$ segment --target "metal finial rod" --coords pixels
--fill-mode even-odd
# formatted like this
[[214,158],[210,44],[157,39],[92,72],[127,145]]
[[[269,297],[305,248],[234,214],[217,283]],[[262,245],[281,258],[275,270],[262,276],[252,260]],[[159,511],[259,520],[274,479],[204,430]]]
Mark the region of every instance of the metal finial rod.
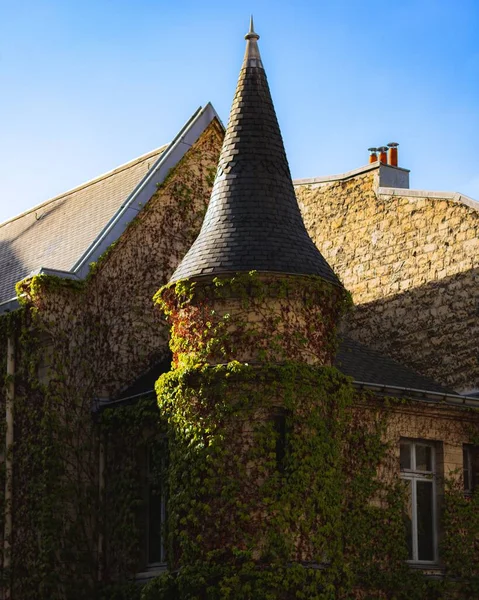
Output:
[[253,16],[252,14],[250,17],[250,23],[249,32],[245,35],[245,39],[247,40],[252,39],[259,39],[260,36],[254,31],[254,27]]

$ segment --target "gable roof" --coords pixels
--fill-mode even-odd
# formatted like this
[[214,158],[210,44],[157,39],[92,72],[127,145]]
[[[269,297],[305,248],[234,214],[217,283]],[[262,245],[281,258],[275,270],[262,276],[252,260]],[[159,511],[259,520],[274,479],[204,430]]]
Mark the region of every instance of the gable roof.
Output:
[[16,308],[15,293],[15,284],[29,275],[41,272],[54,272],[63,277],[82,278],[88,273],[90,262],[95,261],[121,234],[130,222],[153,195],[166,176],[214,119],[220,120],[213,106],[209,104],[197,110],[171,143],[159,148],[63,194],[47,201],[0,225],[0,312]]
[[63,194],[47,201],[0,225],[0,301],[11,298],[14,294],[15,283],[24,278],[30,273],[44,266],[56,270],[69,271],[77,259],[94,240],[98,234],[154,164],[166,147],[164,146],[115,169]]

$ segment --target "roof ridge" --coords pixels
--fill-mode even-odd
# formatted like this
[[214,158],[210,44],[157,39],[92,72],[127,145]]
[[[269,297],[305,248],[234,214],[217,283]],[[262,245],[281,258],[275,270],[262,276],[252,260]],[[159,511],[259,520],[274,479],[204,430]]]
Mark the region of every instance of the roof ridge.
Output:
[[118,166],[113,169],[83,183],[47,200],[9,219],[0,223],[0,228],[44,207],[45,207],[54,202],[81,190],[85,189],[98,182],[113,176],[137,164],[146,160],[150,157],[165,150],[169,144],[165,144],[155,149]]

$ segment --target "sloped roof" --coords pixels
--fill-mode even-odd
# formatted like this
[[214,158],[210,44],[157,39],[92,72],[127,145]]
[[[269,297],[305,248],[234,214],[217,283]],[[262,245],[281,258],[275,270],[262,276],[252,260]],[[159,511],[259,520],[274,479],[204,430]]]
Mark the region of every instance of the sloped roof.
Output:
[[69,271],[80,256],[89,246],[154,164],[157,159],[167,146],[163,146],[80,186],[45,202],[26,212],[0,225],[0,302],[9,299],[15,295],[14,287],[16,282],[42,267],[63,271]]
[[433,380],[423,376],[390,358],[377,352],[366,346],[347,337],[343,337],[335,359],[335,366],[346,375],[352,377],[355,381],[367,383],[434,392],[454,394],[455,392],[442,386]]
[[171,281],[199,276],[250,271],[313,275],[318,275],[338,285],[337,277],[307,233],[295,194],[281,134],[257,43],[258,36],[254,31],[251,23],[250,32],[246,35],[247,45],[227,128],[209,206],[199,235],[173,275]]
[[[334,362],[334,366],[357,382],[432,392],[456,395],[454,391],[445,388],[436,382],[415,372],[411,369],[345,336],[340,341],[340,345]],[[169,353],[166,358],[152,367],[138,378],[116,398],[114,402],[120,402],[153,393],[156,380],[162,374],[169,371],[171,367],[171,354]]]
[[16,308],[16,302],[7,302],[15,297],[15,283],[38,271],[51,272],[64,277],[83,278],[88,273],[89,263],[96,260],[123,232],[130,222],[153,195],[170,171],[198,139],[205,129],[215,120],[221,125],[221,121],[212,105],[209,103],[196,111],[170,143],[138,158],[76,188],[47,201],[20,215],[0,225],[0,313]]

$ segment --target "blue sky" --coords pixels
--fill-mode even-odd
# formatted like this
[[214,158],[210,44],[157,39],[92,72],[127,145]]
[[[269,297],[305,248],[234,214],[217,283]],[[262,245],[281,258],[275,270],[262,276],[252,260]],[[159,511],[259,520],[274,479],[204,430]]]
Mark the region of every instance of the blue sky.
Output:
[[399,2],[354,0],[225,2],[180,0],[0,0],[0,181],[0,222],[171,140],[197,107],[211,101],[226,124],[242,59],[249,14],[253,12],[261,50],[294,178],[311,177],[343,172],[367,163],[367,147],[399,141],[400,165],[411,169],[412,188],[457,191],[479,199],[479,35],[479,2],[475,0],[403,0]]

